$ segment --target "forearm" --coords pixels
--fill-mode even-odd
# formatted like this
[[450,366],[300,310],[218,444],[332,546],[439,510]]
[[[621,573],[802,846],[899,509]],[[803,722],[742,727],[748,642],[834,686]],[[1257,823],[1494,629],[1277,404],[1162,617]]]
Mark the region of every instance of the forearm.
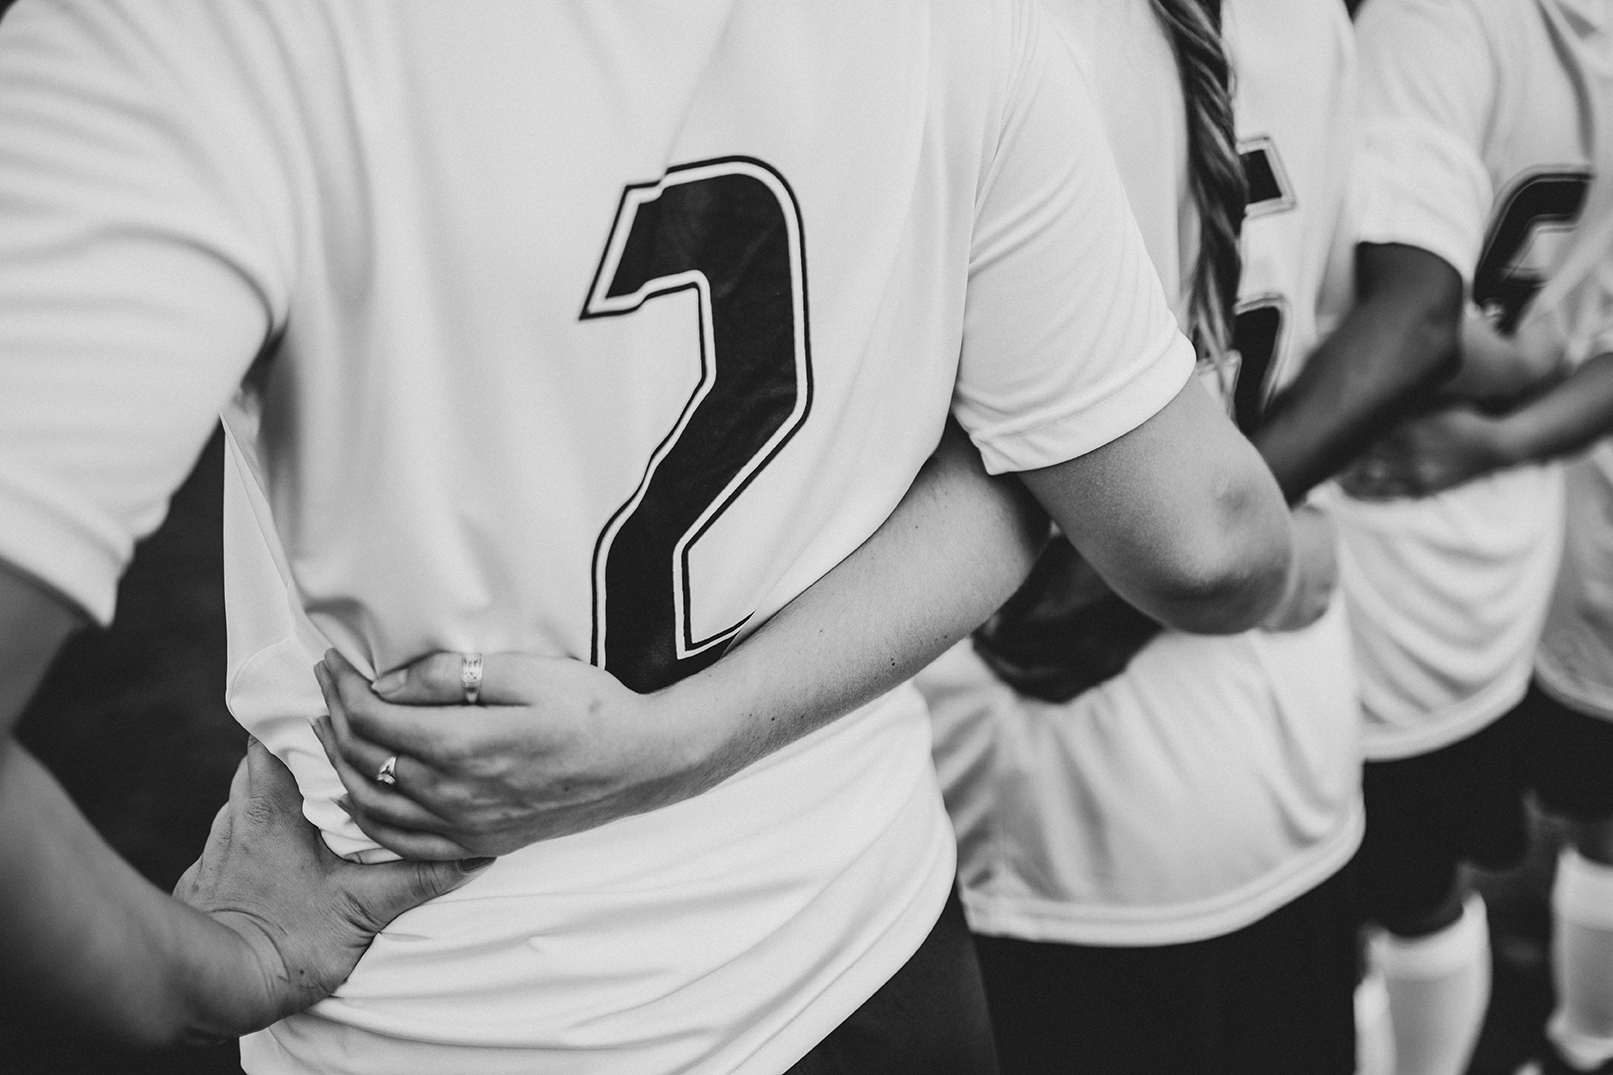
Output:
[[0,971],[11,986],[23,984],[51,1011],[73,1013],[76,1021],[124,1039],[153,1044],[171,1041],[191,1030],[205,1030],[205,1019],[190,1002],[212,995],[197,945],[216,940],[220,927],[165,896],[137,874],[100,839],[48,772],[14,740],[11,731],[60,645],[79,622],[76,612],[46,587],[0,563],[0,864]]
[[114,853],[86,822],[50,774],[9,736],[0,747],[0,903],[0,965],[12,986],[24,986],[48,1013],[71,1013],[76,1029],[100,1033],[131,1043],[153,1046],[228,1036],[227,1028],[211,1025],[205,999],[229,992],[218,976],[246,963],[231,959],[237,941],[227,930],[157,890]]
[[1499,466],[1510,466],[1547,460],[1578,451],[1613,430],[1613,353],[1597,356],[1581,365],[1575,373],[1545,394],[1498,419],[1496,425]]
[[728,773],[832,721],[905,681],[984,621],[1024,580],[1047,534],[1047,520],[1014,478],[988,478],[973,447],[956,427],[952,428],[891,517],[864,544],[712,667],[663,691],[653,701],[684,716],[682,723],[715,732],[714,765]]
[[1502,336],[1488,320],[1472,310],[1463,319],[1461,331],[1461,361],[1458,373],[1440,387],[1439,394],[1442,400],[1467,402],[1489,410],[1505,409],[1542,390],[1561,377],[1563,347],[1553,336],[1548,321],[1533,321],[1520,328],[1514,336]]
[[1299,376],[1274,402],[1252,439],[1290,502],[1297,502],[1313,487],[1331,477],[1374,440],[1428,399],[1434,388],[1455,373],[1459,360],[1458,333],[1463,285],[1455,270],[1432,254],[1407,246],[1363,246],[1357,250],[1362,300],[1313,354]]

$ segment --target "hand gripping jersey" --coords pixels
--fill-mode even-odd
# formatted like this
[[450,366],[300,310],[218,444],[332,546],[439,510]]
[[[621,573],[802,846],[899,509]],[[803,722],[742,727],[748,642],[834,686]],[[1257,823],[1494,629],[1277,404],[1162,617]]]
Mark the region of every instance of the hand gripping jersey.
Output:
[[[1511,332],[1568,253],[1591,186],[1594,130],[1604,104],[1593,57],[1610,49],[1607,0],[1371,0],[1357,23],[1363,70],[1364,141],[1360,241],[1414,245],[1438,254],[1463,274],[1474,301]],[[1524,692],[1559,558],[1563,506],[1560,468],[1550,465],[1514,468],[1427,499],[1368,503],[1333,494],[1327,499],[1344,537],[1341,567],[1361,669],[1367,757],[1394,758],[1426,753],[1470,734],[1508,710]],[[1568,324],[1569,339],[1585,327]]]
[[[957,834],[963,899],[972,929],[1033,940],[1106,945],[1163,945],[1220,936],[1256,921],[1322,882],[1349,860],[1360,840],[1358,707],[1341,600],[1304,632],[1214,637],[1165,632],[1136,655],[1125,672],[1063,705],[1022,697],[994,677],[968,644],[957,646],[916,680],[932,709],[937,767]],[[1231,0],[1224,8],[1225,32],[1235,73],[1237,137],[1251,183],[1236,341],[1242,360],[1229,387],[1245,418],[1252,419],[1264,397],[1294,376],[1316,338],[1317,303],[1343,209],[1353,110],[1353,44],[1343,8],[1330,0]],[[1172,49],[1146,0],[1055,0],[1049,6],[1094,90],[1130,199],[1168,292],[1183,307],[1199,229],[1188,189],[1184,103]]]
[[[1104,444],[1157,412],[1191,375],[1191,349],[1174,327],[1077,73],[1035,9],[1021,2],[582,3],[86,2],[23,0],[0,29],[0,553],[107,619],[119,570],[227,403],[226,557],[231,711],[294,770],[310,817],[342,853],[376,852],[332,803],[341,791],[307,724],[324,709],[310,670],[328,644],[374,672],[434,650],[523,650],[593,659],[642,691],[696,670],[854,550],[899,502],[953,410],[995,471],[1048,466]],[[886,981],[929,932],[953,879],[953,846],[929,760],[929,728],[919,696],[906,688],[780,751],[693,800],[508,855],[464,888],[396,919],[333,998],[242,1043],[252,1073],[759,1073],[782,1072]]]

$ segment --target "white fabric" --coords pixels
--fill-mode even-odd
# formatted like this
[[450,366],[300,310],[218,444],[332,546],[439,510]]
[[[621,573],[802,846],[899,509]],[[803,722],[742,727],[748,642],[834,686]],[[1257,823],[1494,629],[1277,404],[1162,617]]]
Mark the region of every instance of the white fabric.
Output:
[[1552,962],[1558,1003],[1547,1025],[1547,1035],[1561,1054],[1580,1070],[1591,1071],[1613,1058],[1613,867],[1587,859],[1570,847],[1560,854],[1553,892]]
[[1381,972],[1370,967],[1355,991],[1354,999],[1357,1051],[1356,1075],[1395,1075],[1395,1048],[1390,1020],[1388,992]]
[[[323,710],[310,668],[329,644],[368,671],[389,670],[432,650],[518,650],[585,657],[625,631],[595,617],[595,582],[607,611],[611,576],[592,557],[693,422],[685,406],[723,389],[730,363],[811,383],[712,418],[726,431],[770,400],[786,424],[727,491],[740,490],[659,574],[683,628],[667,645],[681,654],[770,615],[866,539],[904,493],[954,409],[993,469],[1047,466],[1105,443],[1154,414],[1191,375],[1191,349],[1175,331],[1075,69],[1027,3],[750,2],[439,5],[22,0],[0,27],[0,553],[106,618],[118,572],[250,366],[246,389],[230,405],[226,537],[231,711],[296,773],[310,817],[339,851],[372,858],[375,849],[332,803],[341,790],[306,723]],[[928,727],[916,694],[904,688],[685,803],[508,855],[466,887],[393,922],[335,997],[245,1043],[251,1072],[780,1072],[860,1004],[910,956],[933,923],[952,879],[952,845],[929,763]],[[707,258],[635,308],[610,283],[650,255],[607,242],[616,215],[665,195],[655,258]],[[737,346],[722,284],[743,255],[776,271],[770,311]],[[722,228],[697,215],[744,199],[752,215]],[[738,226],[754,226],[760,246],[722,247]],[[697,181],[728,192],[670,206]]]
[[[1469,282],[1514,194],[1543,172],[1583,177],[1593,172],[1590,133],[1598,121],[1582,89],[1586,54],[1610,47],[1604,33],[1561,42],[1537,4],[1556,0],[1371,0],[1357,18],[1363,78],[1363,183],[1358,239],[1422,247],[1448,260]],[[1332,490],[1322,499],[1339,523],[1344,547],[1341,569],[1360,666],[1367,757],[1385,760],[1425,753],[1465,737],[1512,708],[1525,690],[1561,548],[1563,488],[1557,466],[1528,466],[1505,471],[1424,500],[1366,504]],[[1549,221],[1530,232],[1508,269],[1547,279],[1572,249],[1572,227]],[[1607,0],[1575,0],[1563,6],[1605,11]],[[1583,324],[1562,324],[1565,340],[1586,329]]]
[[1586,458],[1571,462],[1565,468],[1567,522],[1562,561],[1534,665],[1535,676],[1543,689],[1576,711],[1613,720],[1613,444],[1603,442]]
[[1480,1031],[1490,995],[1491,971],[1487,917],[1482,897],[1470,893],[1459,920],[1439,932],[1410,940],[1383,933],[1372,938],[1371,958],[1385,981],[1396,1050],[1395,1075],[1461,1075],[1465,1072]]
[[[1167,633],[1138,653],[1126,673],[1061,706],[1022,698],[995,678],[965,642],[916,679],[933,712],[936,763],[959,842],[959,876],[969,925],[978,932],[1065,943],[1155,945],[1197,940],[1238,930],[1298,897],[1340,869],[1359,843],[1358,714],[1342,601],[1318,623],[1302,632],[1214,637]],[[1274,365],[1279,381],[1292,376],[1315,339],[1314,310],[1343,198],[1352,105],[1351,40],[1341,7],[1326,0],[1232,0],[1225,9],[1226,29],[1237,73],[1238,134],[1245,145],[1270,140],[1294,206],[1254,214],[1246,225],[1244,299],[1280,303],[1286,316]],[[1172,52],[1147,2],[1061,0],[1049,5],[1092,85],[1130,197],[1163,279],[1180,291],[1194,256],[1177,234],[1196,237],[1195,215],[1186,186],[1183,100]]]

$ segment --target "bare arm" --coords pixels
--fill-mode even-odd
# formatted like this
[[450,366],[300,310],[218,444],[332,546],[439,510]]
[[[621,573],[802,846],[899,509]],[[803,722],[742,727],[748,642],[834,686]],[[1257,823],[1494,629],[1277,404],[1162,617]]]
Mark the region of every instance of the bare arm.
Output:
[[[157,1045],[238,1035],[313,1003],[340,983],[379,926],[399,912],[464,880],[453,866],[375,874],[335,861],[300,816],[294,781],[260,746],[238,775],[230,805],[221,812],[203,857],[179,886],[192,908],[160,892],[115,854],[91,828],[48,772],[12,736],[15,724],[60,644],[80,621],[70,605],[42,586],[0,563],[0,863],[0,967],[8,981],[23,982],[47,1009],[72,1016],[76,1024],[138,1044]],[[293,938],[283,927],[294,923],[304,932]]]
[[1356,249],[1358,303],[1317,350],[1297,379],[1273,402],[1265,421],[1253,438],[1291,503],[1336,473],[1373,441],[1429,398],[1434,388],[1458,371],[1458,336],[1462,306],[1462,282],[1456,270],[1438,256],[1415,247],[1392,244],[1363,244]]
[[1374,446],[1340,478],[1343,485],[1354,496],[1371,499],[1428,496],[1500,469],[1547,460],[1578,451],[1613,430],[1613,353],[1596,356],[1546,393],[1500,415],[1483,412],[1464,404],[1445,408],[1406,422]]
[[[438,653],[371,684],[333,651],[318,674],[332,715],[320,736],[348,792],[348,808],[364,832],[406,857],[443,857],[498,853],[685,799],[911,676],[992,612],[1025,576],[1047,530],[1008,480],[987,480],[972,447],[955,436],[944,443],[891,518],[865,544],[716,665],[652,695],[635,695],[606,673],[580,662],[521,654],[486,655],[480,708],[461,706],[460,655]],[[1240,631],[1273,609],[1289,575],[1288,516],[1277,488],[1257,455],[1198,384],[1190,381],[1174,401],[1137,429],[1080,459],[1022,477],[1076,542],[1135,599],[1176,622],[1213,630]],[[372,777],[394,753],[397,785],[383,788]]]
[[1514,336],[1502,336],[1487,318],[1471,310],[1463,319],[1461,330],[1461,364],[1458,373],[1440,388],[1441,399],[1468,402],[1488,410],[1504,410],[1560,379],[1564,376],[1564,347],[1553,335],[1550,319],[1534,319],[1521,326]]
[[1236,633],[1253,627],[1274,610],[1290,582],[1293,565],[1289,517],[1268,467],[1195,378],[1187,383],[1172,402],[1142,426],[1095,451],[1060,465],[1022,475],[1028,487],[1051,513],[1073,545],[1124,599],[1169,627],[1201,633]]

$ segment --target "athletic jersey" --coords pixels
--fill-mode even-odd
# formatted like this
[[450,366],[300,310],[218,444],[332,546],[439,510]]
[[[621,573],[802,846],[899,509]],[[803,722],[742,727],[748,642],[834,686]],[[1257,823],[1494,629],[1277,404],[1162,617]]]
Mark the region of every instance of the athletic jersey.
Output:
[[[1155,414],[1191,376],[1192,350],[1174,326],[1076,69],[1031,4],[852,0],[435,4],[22,0],[0,31],[0,554],[107,619],[118,573],[227,403],[228,702],[237,718],[291,767],[327,843],[360,858],[377,851],[332,803],[342,790],[308,726],[325,709],[310,670],[332,644],[366,671],[391,670],[434,650],[525,651],[593,659],[640,691],[696,670],[856,549],[900,501],[953,411],[995,472],[1053,465],[1105,443]],[[906,687],[682,803],[508,854],[465,886],[393,921],[333,998],[242,1042],[251,1073],[774,1073],[784,1070],[881,986],[916,950],[946,898],[955,866],[921,699]]]
[[1564,468],[1567,519],[1562,561],[1534,665],[1534,674],[1540,687],[1576,711],[1613,720],[1613,443],[1603,442],[1586,458],[1573,461]]
[[[1135,655],[1125,672],[1061,705],[1022,696],[994,677],[968,643],[954,648],[916,680],[931,707],[937,767],[958,838],[961,894],[971,927],[979,932],[1040,941],[1108,945],[1160,945],[1200,940],[1240,929],[1305,893],[1344,866],[1360,840],[1358,710],[1342,600],[1313,626],[1293,633],[1201,637],[1167,631]],[[1224,9],[1225,34],[1235,72],[1237,138],[1251,182],[1236,340],[1242,356],[1232,395],[1250,412],[1273,387],[1292,379],[1316,339],[1316,303],[1340,219],[1351,144],[1353,49],[1345,13],[1334,0],[1230,0]],[[1149,248],[1180,310],[1196,252],[1197,216],[1188,190],[1184,101],[1171,46],[1146,0],[1056,0],[1048,5],[1090,81]]]
[[[1607,0],[1371,0],[1357,23],[1363,75],[1363,155],[1359,236],[1362,242],[1407,244],[1435,253],[1461,272],[1475,303],[1510,333],[1567,250],[1590,183],[1592,113],[1586,92],[1584,53],[1613,48],[1604,32],[1577,34],[1565,25],[1589,15],[1605,20]],[[1368,758],[1396,758],[1425,753],[1467,736],[1513,707],[1525,690],[1559,556],[1563,511],[1561,475],[1556,465],[1529,465],[1496,473],[1430,498],[1363,503],[1338,494],[1326,498],[1344,538],[1341,570],[1360,666]]]

